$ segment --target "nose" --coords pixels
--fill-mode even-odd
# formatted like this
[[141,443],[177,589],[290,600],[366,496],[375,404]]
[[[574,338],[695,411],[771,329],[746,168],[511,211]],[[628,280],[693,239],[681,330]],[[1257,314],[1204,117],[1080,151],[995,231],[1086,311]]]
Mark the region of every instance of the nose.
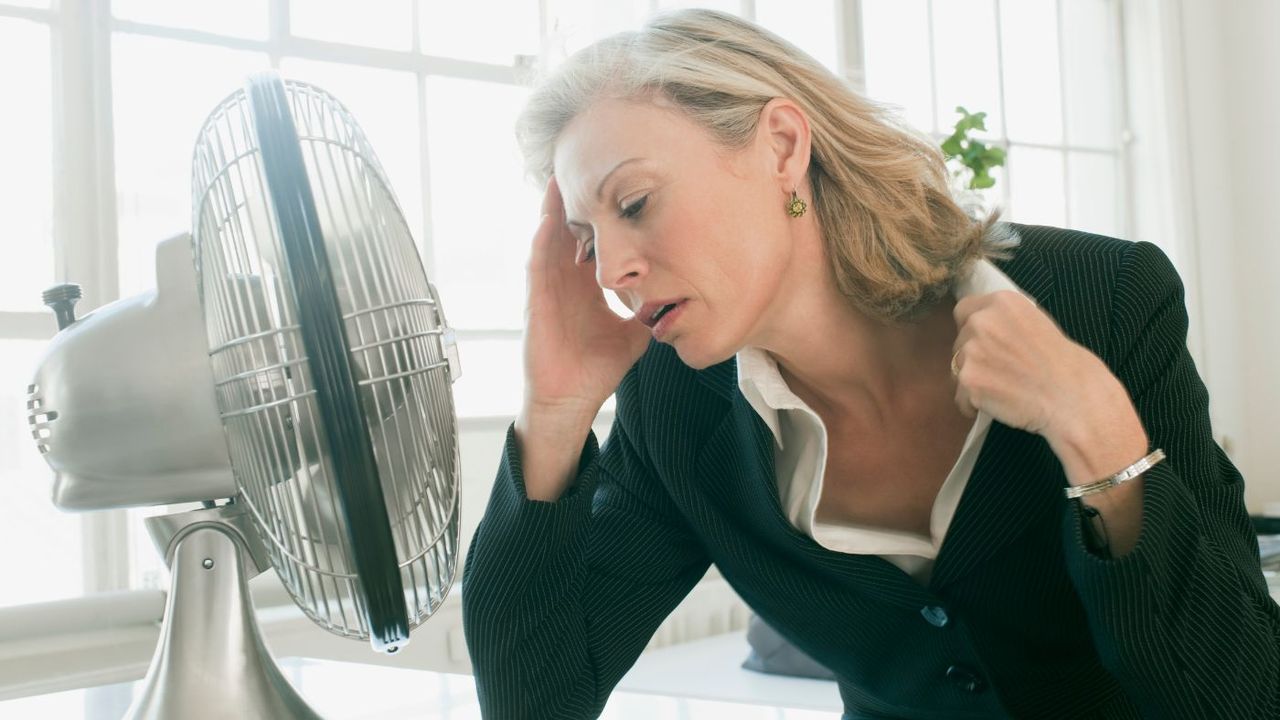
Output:
[[647,262],[636,250],[635,245],[624,238],[617,235],[604,241],[597,235],[595,246],[595,257],[597,283],[601,288],[621,293],[631,289],[639,283],[647,272],[648,267]]

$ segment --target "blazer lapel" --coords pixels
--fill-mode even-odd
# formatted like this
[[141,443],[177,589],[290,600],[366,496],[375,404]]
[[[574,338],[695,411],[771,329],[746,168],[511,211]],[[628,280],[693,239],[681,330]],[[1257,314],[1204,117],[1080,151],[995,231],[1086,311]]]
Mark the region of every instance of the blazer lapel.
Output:
[[[737,389],[735,377],[730,398],[731,406],[724,419],[701,450],[695,462],[693,477],[698,478],[708,496],[735,516],[734,533],[746,529],[748,535],[786,549],[798,562],[818,566],[825,572],[856,579],[859,589],[883,601],[907,607],[918,608],[930,603],[932,595],[898,568],[879,556],[840,553],[824,548],[792,526],[781,508],[774,464],[774,438],[768,427]],[[749,547],[740,546],[743,552],[752,553]]]
[[937,591],[952,582],[978,570],[982,562],[1002,550],[1033,524],[1051,522],[1056,529],[1058,513],[1063,500],[1061,490],[1063,483],[1061,466],[1043,438],[993,422],[937,556],[930,581],[930,588]]
[[[935,561],[930,587],[936,590],[978,568],[983,561],[1001,550],[1035,522],[1056,521],[1063,499],[1061,489],[1065,482],[1060,463],[1043,438],[993,421]],[[1038,253],[1028,248],[1016,248],[1011,260],[998,260],[995,264],[1052,316],[1054,307],[1052,274]],[[1013,226],[1024,233],[1032,229]]]

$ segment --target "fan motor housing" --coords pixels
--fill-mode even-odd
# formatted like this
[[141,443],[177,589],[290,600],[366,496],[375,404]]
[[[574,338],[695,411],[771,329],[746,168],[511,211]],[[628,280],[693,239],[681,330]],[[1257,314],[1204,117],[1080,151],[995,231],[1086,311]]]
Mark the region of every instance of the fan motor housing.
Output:
[[233,496],[237,491],[212,388],[212,378],[193,272],[190,234],[185,233],[161,242],[156,249],[158,288],[107,305],[81,317],[56,334],[47,345],[28,388],[28,423],[35,445],[54,472],[53,503],[62,510],[80,511],[200,501]]

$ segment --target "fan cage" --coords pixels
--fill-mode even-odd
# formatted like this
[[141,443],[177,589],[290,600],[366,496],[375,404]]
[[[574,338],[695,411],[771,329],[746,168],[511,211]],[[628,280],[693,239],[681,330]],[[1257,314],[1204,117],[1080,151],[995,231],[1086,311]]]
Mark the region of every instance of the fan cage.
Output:
[[[303,612],[329,632],[355,639],[369,638],[368,616],[341,510],[336,477],[317,418],[316,391],[301,340],[296,297],[284,265],[279,223],[270,200],[248,98],[243,90],[230,95],[209,117],[198,136],[193,159],[193,243],[217,398],[241,501],[246,503],[281,580]],[[287,80],[285,88],[322,231],[355,373],[394,541],[410,628],[419,625],[440,606],[455,576],[459,536],[459,459],[449,363],[442,337],[447,327],[437,296],[428,281],[402,213],[370,145],[350,113],[333,97],[315,86]]]

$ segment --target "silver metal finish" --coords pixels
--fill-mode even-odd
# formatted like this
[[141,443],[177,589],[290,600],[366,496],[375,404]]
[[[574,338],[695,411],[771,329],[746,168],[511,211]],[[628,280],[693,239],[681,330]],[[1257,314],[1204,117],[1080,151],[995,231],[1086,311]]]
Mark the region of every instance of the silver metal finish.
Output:
[[79,511],[179,503],[231,497],[237,492],[216,402],[195,279],[190,235],[185,233],[159,242],[156,251],[157,289],[99,307],[57,333],[48,344],[29,385],[27,403],[28,425],[36,445],[55,474],[52,492],[53,504],[64,510]]
[[[193,227],[197,270],[215,391],[240,495],[285,586],[303,611],[323,628],[342,636],[365,639],[369,634],[333,470],[316,403],[316,391],[300,338],[296,295],[290,282],[245,92],[237,92],[215,109],[198,137],[193,160]],[[459,537],[459,456],[451,384],[460,373],[453,331],[447,327],[438,296],[427,279],[407,225],[371,147],[349,113],[330,95],[312,86],[289,82],[286,89],[322,231],[354,369],[391,526],[410,627],[416,627],[439,607],[455,577]]]
[[220,524],[224,531],[234,535],[243,552],[242,560],[250,578],[270,569],[271,565],[269,555],[253,525],[251,517],[241,501],[215,507],[148,517],[144,520],[152,541],[168,567],[172,568],[176,543],[192,526],[199,524]]
[[270,720],[294,718],[319,718],[285,679],[266,648],[255,619],[242,558],[247,552],[238,533],[217,522],[198,522],[183,529],[174,542],[171,583],[159,642],[141,692],[126,716],[131,720],[170,720],[174,718],[197,720]]

